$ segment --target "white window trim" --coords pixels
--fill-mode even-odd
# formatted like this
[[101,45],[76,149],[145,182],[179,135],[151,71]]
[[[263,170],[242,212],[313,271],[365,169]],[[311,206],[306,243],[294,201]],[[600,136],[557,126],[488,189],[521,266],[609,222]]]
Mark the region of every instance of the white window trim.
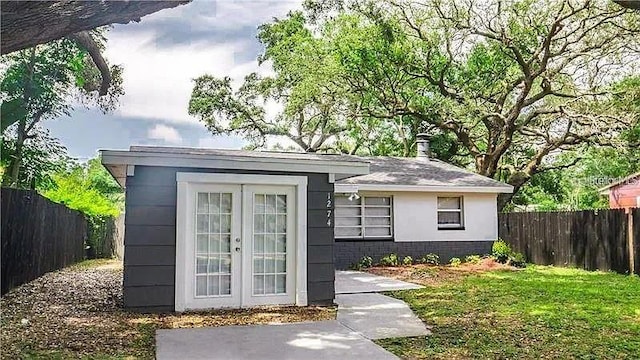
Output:
[[187,202],[188,198],[189,185],[197,183],[231,184],[248,185],[291,185],[296,187],[296,205],[297,209],[296,224],[296,279],[295,302],[297,306],[308,306],[307,273],[307,184],[308,180],[306,176],[259,175],[247,174],[222,174],[178,172],[176,175],[177,187],[176,235],[175,305],[175,311],[186,311],[186,291],[185,287],[186,269],[185,263],[188,259],[184,245],[181,239],[185,239],[188,231],[186,227],[189,211]]
[[[340,236],[334,235],[335,239],[341,240],[342,239],[358,239],[367,240],[390,239],[394,238],[395,209],[393,196],[385,194],[383,195],[373,194],[371,195],[360,195],[361,200],[360,205],[361,213],[360,217],[361,221],[360,227],[361,231],[361,236]],[[369,205],[369,207],[373,207],[390,208],[390,222],[389,226],[390,232],[390,236],[365,236],[365,231],[366,223],[365,225],[366,214],[365,207],[366,209],[365,200],[368,197],[390,198],[390,205]],[[342,226],[334,225],[334,234],[335,232],[335,228],[343,227],[354,228],[357,226]],[[368,226],[371,227],[382,227],[386,228],[388,226]],[[374,217],[388,217],[386,216],[371,216]],[[337,196],[345,196],[345,194],[341,194]],[[359,207],[354,205],[353,208]],[[357,216],[353,216],[355,219]]]
[[[438,230],[461,229],[459,230],[465,229],[464,210],[464,196],[460,195],[440,195],[436,197],[436,223]],[[438,218],[437,214],[441,212],[451,212],[460,213],[460,224],[441,224],[438,222]],[[439,198],[460,198],[460,209],[439,209]]]

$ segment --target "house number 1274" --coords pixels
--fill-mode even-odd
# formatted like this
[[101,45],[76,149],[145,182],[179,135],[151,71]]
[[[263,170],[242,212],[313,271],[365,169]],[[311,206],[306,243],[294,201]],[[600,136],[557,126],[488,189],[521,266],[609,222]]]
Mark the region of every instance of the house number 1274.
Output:
[[327,213],[327,226],[331,226],[332,224],[331,220],[332,210],[332,204],[331,193],[327,193],[327,198],[326,207],[328,208]]

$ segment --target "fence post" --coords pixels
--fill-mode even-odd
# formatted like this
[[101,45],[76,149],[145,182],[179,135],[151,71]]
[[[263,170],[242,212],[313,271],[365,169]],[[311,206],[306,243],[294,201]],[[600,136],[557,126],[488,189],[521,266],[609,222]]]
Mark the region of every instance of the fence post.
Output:
[[633,222],[634,218],[631,209],[627,209],[626,213],[628,218],[627,225],[628,223],[628,236],[627,234],[628,244],[629,260],[630,274],[634,275],[635,266],[635,262],[634,255],[635,257],[634,234],[634,226]]

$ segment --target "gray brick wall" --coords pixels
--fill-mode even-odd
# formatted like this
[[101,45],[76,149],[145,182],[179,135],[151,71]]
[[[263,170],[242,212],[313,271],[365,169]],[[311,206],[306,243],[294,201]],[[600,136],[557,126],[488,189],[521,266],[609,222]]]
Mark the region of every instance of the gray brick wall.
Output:
[[373,258],[374,262],[378,262],[380,258],[391,253],[396,253],[399,257],[410,256],[415,260],[429,253],[434,253],[439,255],[441,263],[447,262],[453,257],[462,257],[474,254],[487,254],[491,252],[492,241],[434,241],[412,242],[376,241],[363,241],[336,241],[334,248],[335,256],[335,265],[337,269],[348,269],[352,264],[356,263],[364,256],[369,256]]

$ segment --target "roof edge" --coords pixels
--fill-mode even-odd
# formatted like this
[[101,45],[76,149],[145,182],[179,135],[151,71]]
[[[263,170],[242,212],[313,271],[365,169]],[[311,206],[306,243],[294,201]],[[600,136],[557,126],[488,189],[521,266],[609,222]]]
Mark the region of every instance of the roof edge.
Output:
[[335,183],[335,192],[347,192],[370,191],[404,192],[430,192],[449,193],[453,192],[468,193],[513,193],[514,187],[505,183],[504,186],[466,186],[444,185],[440,186],[418,185],[367,184],[355,184],[351,183],[345,184]]
[[610,188],[614,187],[630,180],[636,177],[640,177],[640,172],[636,172],[636,173],[630,175],[622,179],[599,189],[598,190],[599,193],[607,192]]

